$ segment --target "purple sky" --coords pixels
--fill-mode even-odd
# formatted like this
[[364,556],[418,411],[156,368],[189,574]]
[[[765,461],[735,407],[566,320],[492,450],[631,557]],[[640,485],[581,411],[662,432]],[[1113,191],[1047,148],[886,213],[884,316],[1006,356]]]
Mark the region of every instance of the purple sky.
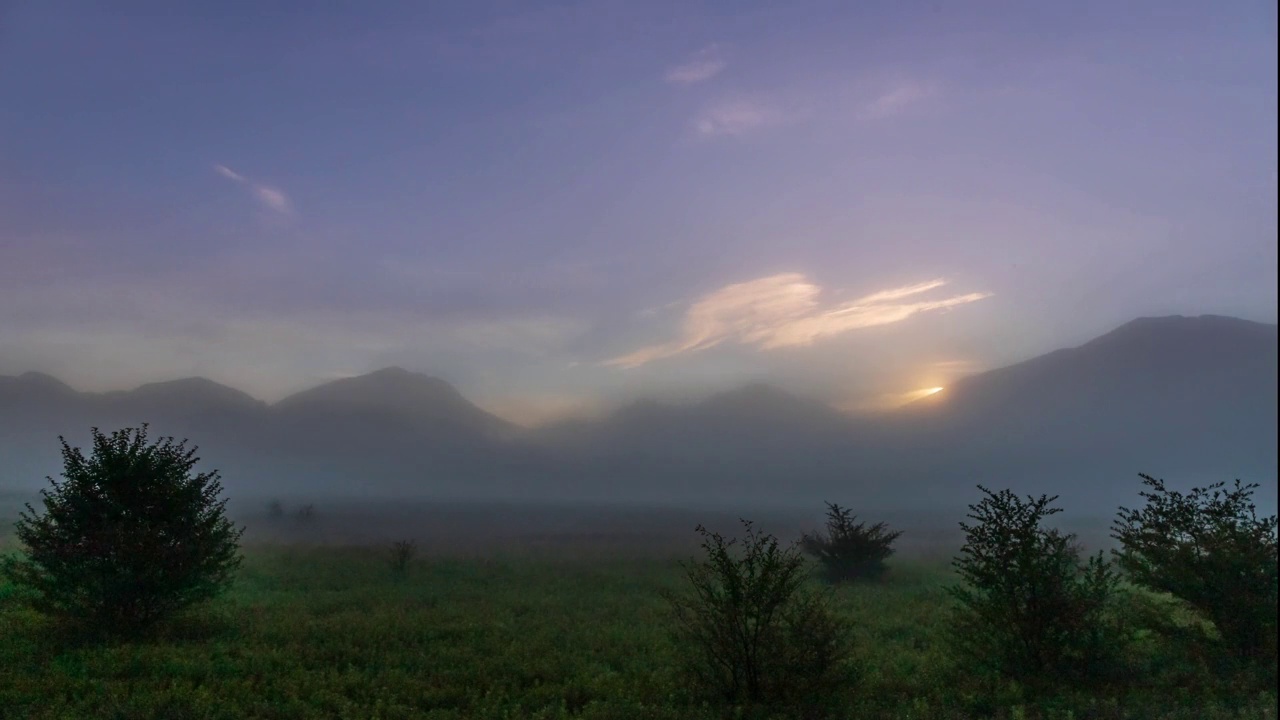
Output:
[[482,405],[525,422],[642,394],[688,394],[764,379],[856,408],[1091,338],[1139,315],[1214,313],[1277,321],[1277,47],[1275,2],[1224,2],[654,2],[95,2],[0,0],[0,374],[42,369],[88,390],[201,374],[270,400],[323,380],[394,364],[444,377]]

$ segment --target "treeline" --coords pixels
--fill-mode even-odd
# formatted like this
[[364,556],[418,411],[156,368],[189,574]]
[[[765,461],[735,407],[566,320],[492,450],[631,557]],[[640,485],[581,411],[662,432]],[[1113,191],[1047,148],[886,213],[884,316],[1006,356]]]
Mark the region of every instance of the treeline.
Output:
[[[1181,493],[1143,474],[1142,507],[1118,509],[1111,529],[1117,548],[1085,556],[1075,536],[1049,526],[1058,497],[1020,495],[979,486],[981,496],[960,524],[966,541],[953,561],[955,581],[947,587],[947,640],[967,714],[983,715],[1013,703],[1035,704],[1066,696],[1115,696],[1191,683],[1243,695],[1274,691],[1277,679],[1277,518],[1259,515],[1252,500],[1257,484],[1219,483]],[[62,441],[64,474],[43,492],[43,513],[28,505],[15,527],[24,552],[4,559],[0,571],[32,606],[65,627],[96,637],[141,637],[163,619],[221,593],[235,580],[241,532],[228,518],[217,472],[195,474],[196,450],[170,437],[151,443],[145,426],[104,435],[95,428],[90,456]],[[828,503],[826,527],[786,545],[744,519],[742,536],[733,539],[698,526],[704,556],[684,564],[684,587],[664,593],[670,607],[670,630],[683,679],[709,705],[734,718],[834,718],[857,696],[862,681],[859,658],[875,650],[856,646],[852,628],[875,618],[852,617],[834,606],[840,584],[893,582],[888,561],[901,532],[857,518],[848,507]],[[417,547],[407,539],[388,549],[393,576],[405,577]],[[273,518],[285,515],[278,502],[268,509]],[[297,511],[301,519],[313,517],[309,505]]]
[[[950,598],[948,642],[976,714],[994,713],[997,707],[1040,699],[1159,690],[1160,684],[1209,683],[1229,695],[1275,691],[1277,676],[1277,517],[1259,517],[1252,499],[1256,484],[1218,483],[1185,494],[1169,489],[1163,481],[1142,474],[1144,507],[1119,509],[1111,530],[1119,548],[1085,557],[1075,536],[1047,526],[1046,520],[1060,511],[1056,496],[1024,497],[979,486],[983,499],[968,508],[964,545],[952,562],[958,581],[945,589]],[[838,714],[859,681],[850,628],[860,620],[833,611],[830,593],[806,585],[803,552],[818,559],[822,576],[832,583],[883,580],[893,541],[900,535],[881,524],[858,523],[848,509],[829,504],[827,534],[807,535],[789,549],[744,521],[744,538],[729,539],[700,527],[706,558],[686,566],[688,592],[670,595],[688,676],[710,699],[753,717],[826,717]],[[1156,655],[1136,652],[1143,643],[1161,645]]]

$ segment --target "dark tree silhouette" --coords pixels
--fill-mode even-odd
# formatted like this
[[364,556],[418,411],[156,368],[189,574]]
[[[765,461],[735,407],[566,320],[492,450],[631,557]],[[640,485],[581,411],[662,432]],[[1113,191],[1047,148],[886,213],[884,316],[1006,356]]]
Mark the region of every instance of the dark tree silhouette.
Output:
[[744,519],[745,536],[738,554],[731,549],[739,540],[729,540],[698,525],[707,559],[684,566],[690,591],[685,594],[666,593],[676,621],[674,639],[693,687],[734,711],[750,713],[770,712],[769,717],[821,717],[826,706],[853,680],[849,666],[850,639],[847,626],[830,608],[826,595],[805,589],[804,557],[794,548],[781,549],[775,536],[758,532]]
[[242,532],[227,519],[217,472],[193,473],[197,450],[169,437],[150,445],[145,424],[139,429],[122,429],[106,437],[94,427],[92,453],[88,458],[62,438],[63,480],[48,479],[53,488],[42,491],[44,514],[39,514],[29,503],[16,525],[16,535],[25,547],[25,555],[5,561],[3,570],[12,582],[28,591],[35,609],[65,621],[80,622],[97,632],[128,633],[141,630],[181,608],[215,596],[229,584],[239,564],[238,541]]
[[1122,648],[1121,636],[1106,613],[1116,597],[1118,577],[1101,552],[1081,564],[1074,536],[1041,526],[1045,518],[1062,511],[1052,505],[1058,496],[1021,499],[1008,489],[997,493],[979,485],[986,498],[969,509],[975,524],[959,523],[966,535],[965,544],[953,564],[964,583],[947,589],[957,604],[954,614],[953,635],[958,651],[976,666],[985,667],[1000,674],[1027,682],[1099,675]]
[[1277,516],[1259,517],[1251,497],[1258,484],[1243,484],[1238,479],[1229,490],[1222,481],[1184,494],[1167,489],[1163,481],[1141,473],[1146,490],[1141,493],[1147,504],[1141,509],[1120,508],[1112,532],[1122,547],[1114,553],[1120,567],[1133,582],[1156,591],[1168,593],[1189,605],[1213,623],[1226,650],[1240,660],[1268,664],[1273,678],[1276,672],[1277,595]]
[[829,581],[836,583],[861,579],[877,579],[883,576],[887,569],[885,562],[893,552],[892,543],[902,535],[902,531],[889,531],[884,521],[868,526],[866,522],[857,522],[851,510],[832,503],[828,503],[826,534],[816,533],[803,535],[800,545],[804,551],[816,557],[823,567],[824,574]]

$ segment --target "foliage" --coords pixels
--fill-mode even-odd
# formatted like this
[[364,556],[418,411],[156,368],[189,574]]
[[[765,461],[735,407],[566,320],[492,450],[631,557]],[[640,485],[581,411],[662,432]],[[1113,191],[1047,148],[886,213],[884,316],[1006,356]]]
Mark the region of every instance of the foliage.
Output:
[[1155,591],[1167,593],[1188,604],[1215,625],[1223,646],[1237,659],[1252,663],[1269,663],[1274,679],[1276,659],[1277,606],[1277,516],[1259,517],[1251,496],[1258,484],[1242,484],[1238,479],[1229,490],[1221,481],[1185,494],[1168,489],[1162,480],[1143,474],[1145,507],[1137,509],[1120,508],[1112,531],[1121,546],[1115,553],[1118,564],[1133,582]]
[[391,564],[392,572],[398,577],[404,576],[407,572],[408,567],[417,549],[416,542],[412,540],[402,540],[394,542],[391,548]]
[[1044,519],[1062,510],[1052,506],[1057,496],[1022,499],[1007,489],[997,493],[979,485],[986,498],[971,507],[968,515],[976,524],[959,523],[967,539],[953,565],[964,583],[948,589],[956,603],[954,639],[958,649],[975,664],[986,665],[1003,676],[1034,683],[1053,677],[1095,676],[1120,649],[1121,636],[1106,613],[1115,599],[1119,578],[1100,552],[1081,566],[1074,536],[1041,526]]
[[[75,718],[200,718],[204,720],[340,718],[455,720],[502,717],[553,720],[720,720],[724,710],[706,704],[676,671],[681,654],[667,634],[668,606],[657,590],[683,587],[683,571],[656,548],[639,557],[599,557],[598,546],[587,540],[534,556],[524,547],[466,559],[442,557],[399,581],[386,572],[386,547],[247,546],[243,569],[230,592],[216,602],[159,625],[146,641],[68,648],[52,643],[37,615],[19,604],[0,602],[0,716],[36,720]],[[1192,678],[1168,674],[1170,645],[1154,634],[1133,651],[1148,673],[1131,689],[1062,686],[1053,694],[1030,698],[1010,683],[991,698],[970,667],[956,663],[949,645],[946,585],[954,579],[947,565],[901,557],[889,583],[843,585],[830,594],[835,615],[860,620],[851,626],[860,672],[858,691],[841,700],[840,718],[943,720],[986,718],[1149,720],[1253,720],[1276,717],[1275,691],[1236,692],[1216,677]],[[10,587],[0,580],[0,598]]]
[[217,595],[226,588],[239,564],[238,541],[241,533],[226,516],[217,472],[193,474],[197,451],[170,437],[149,445],[146,424],[140,429],[124,429],[105,436],[94,427],[92,453],[89,458],[62,438],[63,480],[48,479],[53,488],[42,491],[45,513],[41,516],[28,503],[14,529],[25,549],[25,557],[7,559],[2,569],[10,581],[32,594],[31,603],[40,612],[67,621],[80,621],[96,631],[130,632],[143,629],[177,610]]
[[315,508],[313,504],[307,504],[299,507],[296,513],[297,519],[304,522],[309,522],[315,519]]
[[684,566],[689,589],[685,594],[667,593],[676,624],[675,642],[685,661],[685,669],[695,688],[729,707],[752,713],[767,711],[817,716],[823,699],[833,699],[850,682],[848,623],[833,613],[826,595],[805,589],[804,557],[794,547],[783,550],[774,536],[756,531],[749,521],[743,521],[745,537],[739,554],[730,549],[739,542],[698,526],[707,559]]
[[824,574],[829,581],[836,583],[861,579],[880,579],[887,570],[885,562],[894,552],[891,544],[902,535],[902,531],[889,531],[885,523],[880,522],[868,527],[866,522],[857,522],[850,509],[831,503],[827,503],[827,534],[817,533],[804,535],[801,540],[801,546],[805,552],[816,557],[823,566]]
[[280,500],[276,499],[272,499],[268,504],[267,509],[267,514],[270,519],[275,520],[282,519],[285,513],[284,507]]

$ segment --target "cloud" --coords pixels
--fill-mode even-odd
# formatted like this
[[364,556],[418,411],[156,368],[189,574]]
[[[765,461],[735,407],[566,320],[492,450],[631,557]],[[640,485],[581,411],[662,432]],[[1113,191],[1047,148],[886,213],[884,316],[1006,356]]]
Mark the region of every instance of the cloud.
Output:
[[981,368],[981,364],[973,360],[946,360],[932,363],[930,367],[936,370],[944,372],[971,372]]
[[608,366],[634,368],[656,360],[707,349],[729,341],[766,350],[807,345],[854,330],[900,322],[920,313],[950,308],[990,297],[988,293],[969,293],[936,300],[905,300],[945,285],[946,281],[937,279],[876,292],[855,300],[824,308],[818,300],[822,289],[799,273],[784,273],[726,286],[699,299],[685,313],[680,340],[647,347],[604,362]]
[[278,189],[266,186],[259,185],[254,187],[254,192],[259,201],[266,206],[274,211],[286,214],[291,213],[291,205],[286,195]]
[[664,77],[668,83],[676,85],[691,85],[707,81],[719,74],[725,69],[727,63],[720,54],[718,46],[713,44],[697,52],[684,63],[669,69]]
[[909,107],[936,95],[936,90],[932,86],[913,82],[907,82],[899,85],[877,97],[865,106],[862,113],[865,118],[882,118],[894,116],[904,111]]
[[774,106],[757,100],[738,99],[710,105],[695,118],[693,125],[696,132],[703,137],[731,136],[738,137],[782,123],[787,117]]
[[246,183],[247,181],[245,177],[237,173],[225,166],[220,164],[215,164],[214,167],[215,171],[227,178],[242,183]]
[[250,187],[253,195],[257,201],[271,211],[284,215],[292,215],[292,205],[288,197],[282,190],[252,181],[243,175],[222,164],[215,164],[213,168],[218,174],[237,183]]

